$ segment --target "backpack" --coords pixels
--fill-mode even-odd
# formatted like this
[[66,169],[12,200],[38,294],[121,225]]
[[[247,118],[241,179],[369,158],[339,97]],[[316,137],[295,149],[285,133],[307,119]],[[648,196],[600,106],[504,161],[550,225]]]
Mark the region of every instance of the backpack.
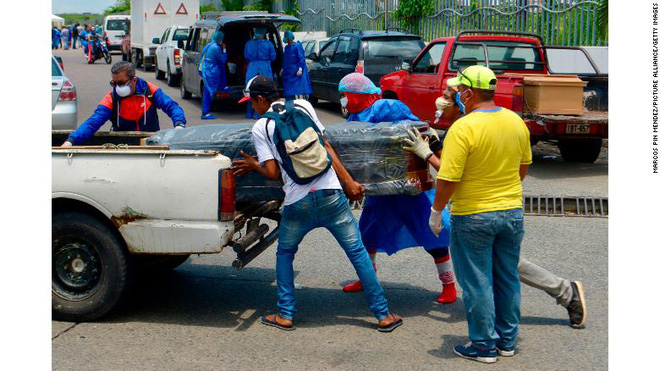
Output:
[[332,161],[324,146],[324,142],[320,130],[305,108],[299,105],[294,105],[293,100],[285,100],[285,106],[286,112],[282,113],[271,111],[266,113],[262,116],[267,118],[266,131],[268,135],[268,123],[272,120],[275,124],[272,140],[282,161],[282,167],[289,177],[297,184],[307,184],[323,175],[330,169]]

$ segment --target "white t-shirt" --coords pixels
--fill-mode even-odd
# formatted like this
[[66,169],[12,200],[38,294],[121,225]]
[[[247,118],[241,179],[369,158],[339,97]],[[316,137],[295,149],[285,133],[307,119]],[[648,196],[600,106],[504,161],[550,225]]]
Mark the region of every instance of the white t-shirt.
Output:
[[[275,159],[278,163],[284,184],[283,189],[285,193],[284,205],[290,205],[302,199],[311,191],[316,191],[326,189],[342,189],[341,185],[335,171],[331,168],[322,176],[307,184],[301,185],[294,182],[286,173],[282,167],[282,161],[272,140],[274,132],[275,123],[271,120],[266,129],[267,118],[260,118],[254,125],[252,129],[252,133],[257,154],[258,161],[262,164],[269,160]],[[325,129],[319,120],[311,104],[304,100],[294,100],[294,104],[304,107],[304,111],[309,115],[323,133]],[[284,112],[284,102],[278,101],[272,104],[268,112],[273,111],[273,106],[278,105],[282,106],[281,111]]]

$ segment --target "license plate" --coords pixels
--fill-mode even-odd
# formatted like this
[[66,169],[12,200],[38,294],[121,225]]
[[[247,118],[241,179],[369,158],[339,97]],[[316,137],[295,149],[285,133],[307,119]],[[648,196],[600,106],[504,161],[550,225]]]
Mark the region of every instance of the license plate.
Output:
[[590,130],[590,125],[588,124],[567,124],[566,127],[565,133],[568,134],[589,134]]

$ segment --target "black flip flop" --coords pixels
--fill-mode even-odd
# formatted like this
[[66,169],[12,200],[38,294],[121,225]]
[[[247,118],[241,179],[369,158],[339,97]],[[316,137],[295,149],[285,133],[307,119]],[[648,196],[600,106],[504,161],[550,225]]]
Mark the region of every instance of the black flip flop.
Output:
[[391,332],[395,329],[403,324],[403,320],[404,319],[400,318],[396,321],[393,321],[390,325],[382,327],[379,326],[378,329],[379,332]]
[[264,316],[260,317],[260,323],[264,324],[265,325],[275,327],[279,329],[287,331],[291,331],[296,329],[295,325],[289,326],[285,326],[281,325],[275,321],[272,321],[267,318],[270,316]]

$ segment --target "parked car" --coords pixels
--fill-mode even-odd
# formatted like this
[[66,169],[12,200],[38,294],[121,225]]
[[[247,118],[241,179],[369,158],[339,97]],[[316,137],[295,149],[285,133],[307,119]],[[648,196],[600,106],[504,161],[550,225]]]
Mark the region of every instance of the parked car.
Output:
[[302,45],[302,46],[305,53],[305,57],[308,59],[312,52],[314,52],[318,54],[319,52],[327,43],[329,39],[325,38],[323,39],[306,40],[300,41]]
[[130,15],[110,15],[105,18],[103,29],[105,33],[106,42],[108,50],[113,51],[121,51],[121,46],[123,38],[130,26]]
[[184,42],[188,37],[189,27],[175,25],[167,28],[160,39],[157,41],[155,74],[157,79],[166,79],[169,86],[175,86],[179,83],[182,71],[182,58]]
[[77,126],[77,96],[76,89],[72,82],[64,75],[62,68],[54,56],[52,59],[52,130],[74,130]]
[[[608,137],[608,75],[601,72],[587,51],[580,47],[554,46],[544,45],[542,36],[529,33],[480,30],[466,30],[453,37],[444,37],[433,40],[410,64],[403,65],[401,70],[382,77],[380,84],[384,98],[399,99],[408,106],[417,117],[430,123],[434,122],[436,109],[434,101],[443,94],[448,79],[456,76],[458,70],[476,64],[489,66],[499,78],[495,93],[495,103],[519,114],[528,126],[533,144],[541,140],[550,140],[557,143],[564,161],[592,163],[598,159],[603,139]],[[580,55],[594,72],[575,74],[586,84],[582,97],[578,97],[577,103],[581,114],[564,112],[568,99],[541,113],[531,111],[527,95],[539,88],[538,83],[530,80],[542,78],[547,86],[567,86],[567,70],[559,74],[552,71],[552,60],[548,52],[553,50]],[[451,123],[439,120],[437,127],[444,130],[448,129]],[[544,95],[538,102],[557,100],[556,96]]]
[[[389,29],[385,31],[365,31],[352,29],[354,30],[345,30],[331,37],[319,53],[312,52],[308,58],[312,61],[309,71],[313,92],[310,99],[314,104],[319,98],[335,103],[339,103],[338,85],[340,80],[349,73],[356,72],[364,73],[368,77],[378,86],[381,77],[400,68],[403,62],[410,63],[425,46],[420,36],[412,34],[406,31],[393,31]],[[347,116],[347,112],[342,108],[342,115]]]
[[267,28],[267,40],[273,43],[277,55],[276,60],[271,63],[275,83],[282,89],[282,84],[279,78],[279,73],[282,66],[282,56],[283,44],[277,28],[283,23],[301,23],[296,17],[283,14],[271,14],[263,12],[228,12],[222,13],[215,20],[203,20],[196,22],[190,31],[186,42],[183,60],[183,71],[180,88],[182,99],[189,99],[192,95],[201,96],[204,88],[203,82],[198,72],[198,66],[202,49],[209,43],[214,32],[220,29],[224,34],[224,39],[228,55],[228,61],[226,69],[228,86],[232,89],[228,92],[216,93],[215,99],[237,102],[242,97],[245,84],[246,72],[248,64],[244,56],[244,49],[247,42],[253,38],[255,28]]

